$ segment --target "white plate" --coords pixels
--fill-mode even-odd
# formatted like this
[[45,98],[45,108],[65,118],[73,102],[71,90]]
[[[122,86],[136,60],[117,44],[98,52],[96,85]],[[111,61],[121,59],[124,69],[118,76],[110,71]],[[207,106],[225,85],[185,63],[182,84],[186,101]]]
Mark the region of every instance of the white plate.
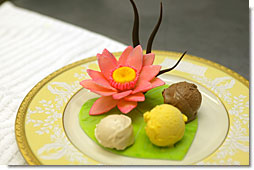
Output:
[[[40,164],[49,165],[86,165],[109,164],[132,164],[146,165],[150,164],[199,165],[249,165],[249,82],[235,72],[216,63],[190,55],[186,55],[176,69],[160,77],[168,84],[185,80],[195,83],[198,87],[202,94],[203,100],[201,107],[198,113],[198,129],[194,140],[185,158],[181,161],[175,161],[146,159],[142,159],[126,157],[111,153],[102,149],[85,134],[79,126],[78,114],[83,103],[90,98],[96,97],[93,93],[89,93],[79,85],[79,82],[90,77],[86,73],[86,69],[99,69],[95,57],[85,59],[69,65],[51,74],[36,85],[28,94],[23,101],[19,109],[16,120],[15,128],[17,143],[23,156],[29,164],[36,165]],[[155,64],[161,65],[165,68],[174,65],[181,54],[173,52],[154,51],[156,55]],[[115,57],[119,57],[121,53],[114,53]]]

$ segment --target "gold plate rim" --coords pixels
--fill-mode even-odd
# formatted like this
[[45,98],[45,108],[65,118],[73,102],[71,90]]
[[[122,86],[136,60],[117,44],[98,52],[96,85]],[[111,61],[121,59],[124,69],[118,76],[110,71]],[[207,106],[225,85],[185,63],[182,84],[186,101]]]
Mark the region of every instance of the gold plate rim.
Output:
[[[77,61],[71,64],[65,66],[48,75],[33,87],[25,97],[22,102],[18,110],[15,122],[15,135],[18,147],[24,158],[29,165],[42,165],[41,163],[36,157],[33,153],[30,147],[26,138],[25,125],[25,118],[29,104],[30,104],[33,98],[42,87],[52,79],[62,73],[72,68],[82,64],[96,60],[96,56],[95,56]],[[191,55],[187,54],[186,56],[192,60],[200,62],[208,65],[222,71],[226,73],[235,79],[239,81],[249,88],[249,81],[239,74],[228,68],[222,65],[206,59]],[[182,54],[178,52],[168,51],[164,51],[154,50],[153,53],[160,55],[168,55],[172,54],[172,53],[181,55]],[[111,53],[114,55],[119,55],[123,52],[114,52],[116,53]]]

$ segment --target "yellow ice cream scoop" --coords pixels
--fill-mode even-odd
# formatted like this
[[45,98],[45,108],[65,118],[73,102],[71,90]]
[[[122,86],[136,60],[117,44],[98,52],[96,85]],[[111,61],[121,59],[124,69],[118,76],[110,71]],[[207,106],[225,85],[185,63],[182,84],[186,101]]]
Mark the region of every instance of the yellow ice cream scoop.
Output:
[[146,112],[144,115],[144,120],[146,123],[146,128],[145,126],[146,133],[152,143],[158,146],[172,146],[182,138],[184,134],[185,128],[185,122],[187,121],[187,117],[183,114],[181,113],[179,109],[178,109],[172,105],[167,104],[163,104],[155,107],[150,111]]

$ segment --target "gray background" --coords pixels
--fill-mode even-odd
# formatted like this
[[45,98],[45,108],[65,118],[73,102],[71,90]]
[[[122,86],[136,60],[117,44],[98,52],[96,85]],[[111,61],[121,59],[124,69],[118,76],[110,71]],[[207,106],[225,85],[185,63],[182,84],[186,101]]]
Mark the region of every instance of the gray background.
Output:
[[[162,23],[153,45],[153,50],[162,50],[182,52],[188,49],[188,54],[202,57],[214,61],[231,69],[248,79],[249,79],[249,11],[248,0],[162,0],[164,10]],[[104,35],[128,45],[132,45],[131,35],[133,23],[133,11],[129,0],[12,0],[17,6],[25,8],[65,21]],[[161,0],[135,0],[140,14],[140,38],[141,44],[145,47],[150,34],[157,21],[159,14],[159,4]]]

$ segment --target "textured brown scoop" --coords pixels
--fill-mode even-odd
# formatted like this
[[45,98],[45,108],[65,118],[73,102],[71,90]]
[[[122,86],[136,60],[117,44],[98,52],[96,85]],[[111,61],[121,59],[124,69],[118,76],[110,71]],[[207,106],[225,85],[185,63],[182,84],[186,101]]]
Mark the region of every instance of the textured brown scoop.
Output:
[[184,114],[188,117],[188,122],[189,122],[195,119],[196,117],[197,112],[200,107],[202,99],[202,98],[201,94],[197,88],[198,87],[194,84],[186,82],[181,82],[173,84],[171,86],[163,91],[164,103],[173,105],[176,107]]

